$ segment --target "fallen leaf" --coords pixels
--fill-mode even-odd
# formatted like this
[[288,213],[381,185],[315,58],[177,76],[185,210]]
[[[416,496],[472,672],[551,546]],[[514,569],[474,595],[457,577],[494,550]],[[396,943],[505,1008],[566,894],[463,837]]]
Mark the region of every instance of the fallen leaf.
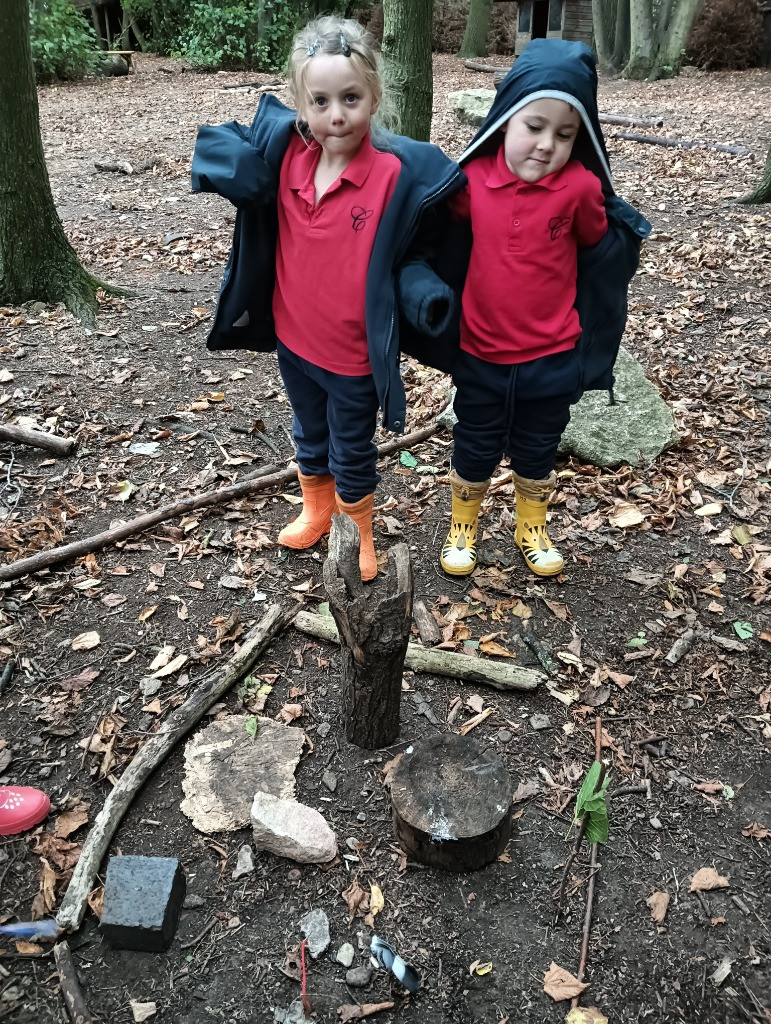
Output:
[[340,894],[348,906],[349,914],[349,923],[359,914],[363,915],[368,909],[369,894],[362,887],[357,880],[354,880],[348,888]]
[[580,981],[566,970],[560,967],[553,961],[544,976],[544,992],[556,1002],[571,999],[579,995],[587,989],[588,984]]
[[71,646],[72,650],[89,650],[99,645],[101,641],[100,634],[95,631],[92,631],[80,634],[73,639]]
[[710,794],[722,793],[724,787],[723,783],[716,780],[695,783],[692,788],[697,791]]
[[512,798],[512,804],[520,803],[539,793],[540,788],[536,781],[530,781],[528,782],[519,784]]
[[88,805],[84,803],[79,803],[76,807],[64,812],[58,816],[54,833],[57,838],[66,838],[88,822],[89,818],[88,813]]
[[637,507],[626,502],[618,502],[613,511],[609,514],[608,519],[611,524],[619,528],[625,528],[636,525],[644,521],[644,515]]
[[670,896],[667,892],[661,891],[654,891],[646,900],[646,904],[650,908],[652,920],[657,924],[661,924],[665,919],[670,901]]
[[372,882],[370,889],[370,913],[374,916],[384,908],[384,897],[382,892],[378,885]]
[[337,1011],[343,1023],[347,1021],[358,1019],[362,1019],[387,1010],[393,1009],[396,1004],[392,1001],[377,1004],[369,1003],[357,1005],[355,1004],[344,1004],[339,1007]]
[[157,1004],[154,1002],[143,1002],[135,1000],[130,1000],[130,1005],[134,1021],[139,1024],[153,1016],[157,1011]]
[[515,658],[516,654],[509,651],[501,645],[494,641],[490,641],[484,642],[480,641],[479,646],[479,650],[486,654],[496,656],[510,658]]
[[752,838],[758,841],[771,837],[771,829],[765,827],[756,822],[752,822],[743,829],[741,834],[746,837]]
[[566,1024],[608,1024],[608,1018],[600,1011],[593,1007],[575,1007],[565,1016]]
[[721,916],[711,918],[711,924],[713,927],[726,924],[726,917]]
[[15,942],[16,951],[22,955],[38,955],[44,952],[43,947],[35,943],[21,940]]
[[138,621],[143,622],[147,621],[158,609],[158,605],[153,605],[144,607],[138,616]]
[[719,875],[717,871],[711,867],[703,867],[696,872],[692,878],[689,888],[689,892],[702,891],[708,891],[716,889],[728,887],[730,883],[727,877]]
[[707,517],[717,515],[721,513],[723,509],[722,503],[708,503],[694,510],[694,515],[702,517]]
[[152,674],[151,678],[158,679],[168,676],[179,670],[188,660],[187,654],[180,654],[168,663],[160,668]]

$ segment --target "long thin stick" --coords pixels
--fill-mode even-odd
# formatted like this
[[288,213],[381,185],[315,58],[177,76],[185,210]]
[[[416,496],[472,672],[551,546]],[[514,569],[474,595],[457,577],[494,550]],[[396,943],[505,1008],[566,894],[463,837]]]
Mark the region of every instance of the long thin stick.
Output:
[[[598,843],[594,842],[591,846],[590,873],[587,895],[587,901],[583,929],[583,939],[577,975],[578,981],[583,981],[588,955],[595,883],[595,879],[598,871],[597,865]],[[599,762],[601,758],[602,723],[601,719],[598,715],[595,719],[595,759]],[[580,996],[575,996],[571,1002],[571,1007],[576,1008],[579,1004]]]
[[93,1024],[93,1020],[87,1005],[77,977],[76,967],[67,940],[57,942],[53,949],[54,957],[59,977],[62,996],[72,1024]]
[[[284,485],[296,478],[296,469],[285,469],[270,475],[243,481],[215,491],[189,497],[164,506],[153,512],[144,514],[114,528],[69,544],[47,550],[0,567],[0,582],[7,582],[98,550],[146,530],[166,520],[189,513],[194,510],[234,500],[271,487]],[[439,424],[433,424],[384,443],[378,447],[378,457],[383,457],[397,450],[410,447],[430,437],[440,429]]]
[[[578,854],[590,817],[588,811],[583,816],[574,846],[564,866],[559,893],[556,919],[561,916],[566,883],[569,870]],[[597,723],[601,720],[598,716],[595,720],[595,760],[601,763],[601,723],[599,739],[597,737]],[[594,792],[598,792],[602,787],[606,772],[605,766],[602,764]]]
[[[501,691],[532,691],[547,678],[539,670],[517,667],[509,664],[470,656],[454,652],[427,648],[408,642],[404,666],[412,671],[444,676],[490,686]],[[296,616],[294,625],[303,632],[334,643],[339,643],[339,635],[333,617],[301,611]]]
[[296,609],[285,611],[271,604],[261,620],[250,630],[238,652],[231,657],[222,670],[205,676],[192,695],[163,722],[160,728],[136,755],[108,796],[87,837],[71,880],[65,894],[57,919],[62,928],[71,931],[78,928],[85,912],[88,895],[105,852],[123,817],[139,790],[176,744],[203,716],[210,707],[236,682],[249,672],[269,643],[294,617]]

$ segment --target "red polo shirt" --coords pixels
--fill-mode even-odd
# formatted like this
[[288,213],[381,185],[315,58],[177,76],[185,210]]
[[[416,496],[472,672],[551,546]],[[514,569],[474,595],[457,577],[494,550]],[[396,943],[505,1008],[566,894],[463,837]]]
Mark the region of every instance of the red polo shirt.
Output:
[[605,235],[607,224],[600,181],[578,161],[570,161],[559,171],[531,184],[521,180],[507,168],[502,145],[496,154],[479,158],[463,166],[470,184],[453,205],[459,216],[470,217],[473,235],[472,251],[462,300],[461,349],[490,363],[515,364],[573,348],[582,330],[573,304],[576,296],[577,246],[593,246]]
[[402,165],[395,155],[374,150],[368,135],[349,165],[315,204],[314,175],[321,150],[317,144],[307,145],[299,136],[292,139],[282,162],[279,187],[276,280],[272,305],[277,338],[297,355],[322,368],[346,376],[370,374],[365,317],[366,278],[372,247],[381,216],[393,193]]

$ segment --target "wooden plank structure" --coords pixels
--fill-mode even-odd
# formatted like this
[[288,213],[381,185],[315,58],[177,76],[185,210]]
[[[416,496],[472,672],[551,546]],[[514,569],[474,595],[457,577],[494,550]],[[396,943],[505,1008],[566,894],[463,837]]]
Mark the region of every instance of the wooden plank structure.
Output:
[[593,33],[592,10],[592,0],[520,0],[518,11],[518,22],[515,55],[519,55],[533,38],[552,38],[583,42],[591,46]]

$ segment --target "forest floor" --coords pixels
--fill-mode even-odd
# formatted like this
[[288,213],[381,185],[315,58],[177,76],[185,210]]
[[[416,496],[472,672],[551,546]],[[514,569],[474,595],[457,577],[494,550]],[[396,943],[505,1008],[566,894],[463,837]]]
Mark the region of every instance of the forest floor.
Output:
[[[175,748],[134,800],[108,852],[179,857],[187,873],[188,899],[172,947],[163,955],[114,950],[102,940],[92,911],[70,941],[89,1012],[98,1021],[274,1021],[301,995],[296,966],[303,914],[320,908],[329,918],[332,946],[308,967],[307,988],[315,1019],[489,1024],[557,1024],[570,1007],[544,993],[544,975],[553,963],[576,974],[589,878],[587,846],[569,872],[565,917],[555,924],[556,893],[573,838],[574,797],[594,755],[594,717],[601,716],[609,785],[610,839],[600,848],[583,1005],[597,1007],[615,1024],[640,1021],[771,1022],[771,619],[771,447],[771,209],[738,204],[760,176],[771,133],[771,73],[709,74],[690,71],[657,84],[601,81],[601,111],[662,120],[643,134],[748,147],[755,159],[702,148],[678,149],[619,140],[610,125],[606,134],[618,191],[654,223],[631,294],[627,343],[675,413],[682,442],[649,465],[606,470],[565,461],[551,527],[568,563],[559,579],[539,580],[527,574],[512,544],[513,495],[503,473],[484,509],[481,565],[470,580],[447,579],[435,562],[448,519],[450,435],[438,434],[405,457],[384,458],[376,515],[378,549],[405,540],[412,552],[416,595],[433,613],[446,647],[482,659],[501,649],[522,666],[540,667],[521,635],[525,624],[558,666],[548,685],[521,696],[430,675],[405,674],[399,743],[374,753],[347,743],[339,712],[338,651],[289,627],[263,656],[253,675],[271,686],[262,713],[304,732],[304,754],[296,773],[297,799],[322,811],[339,839],[341,855],[328,866],[302,866],[258,852],[255,872],[233,880],[236,857],[251,831],[199,833],[181,810],[184,743]],[[292,459],[289,410],[272,356],[207,352],[204,345],[232,232],[233,212],[222,199],[190,195],[190,162],[197,124],[250,119],[259,95],[251,83],[277,83],[270,75],[192,74],[171,60],[139,55],[131,76],[40,89],[42,135],[54,194],[68,236],[92,273],[133,289],[129,297],[102,301],[97,330],[87,334],[62,308],[0,309],[0,407],[3,419],[78,438],[77,454],[57,460],[35,449],[0,444],[4,561],[100,532],[112,523]],[[0,923],[55,913],[92,821],[129,762],[208,670],[217,669],[269,603],[320,605],[325,548],[298,554],[275,547],[276,532],[293,515],[297,492],[289,487],[175,520],[72,563],[1,586],[0,655],[18,665],[0,699],[0,781],[43,787],[54,801],[50,819],[31,833],[0,840]],[[500,860],[476,874],[450,874],[405,859],[394,836],[382,769],[410,743],[444,730],[456,731],[487,710],[469,736],[504,759],[517,792],[513,837]],[[50,946],[4,941],[0,957],[0,1020],[44,1023],[67,1020]],[[347,941],[364,967],[373,929],[422,972],[423,988],[412,997],[382,968],[364,989],[349,988],[336,951]],[[447,91],[491,84],[452,56],[435,57],[435,140],[456,157],[472,134],[446,108]],[[446,400],[448,380],[412,364],[405,369],[412,429],[431,423]],[[208,720],[255,711],[254,693],[235,688],[212,710]],[[150,699],[138,684],[157,666],[182,655],[184,663]],[[695,874],[713,868],[711,891],[691,891]]]

